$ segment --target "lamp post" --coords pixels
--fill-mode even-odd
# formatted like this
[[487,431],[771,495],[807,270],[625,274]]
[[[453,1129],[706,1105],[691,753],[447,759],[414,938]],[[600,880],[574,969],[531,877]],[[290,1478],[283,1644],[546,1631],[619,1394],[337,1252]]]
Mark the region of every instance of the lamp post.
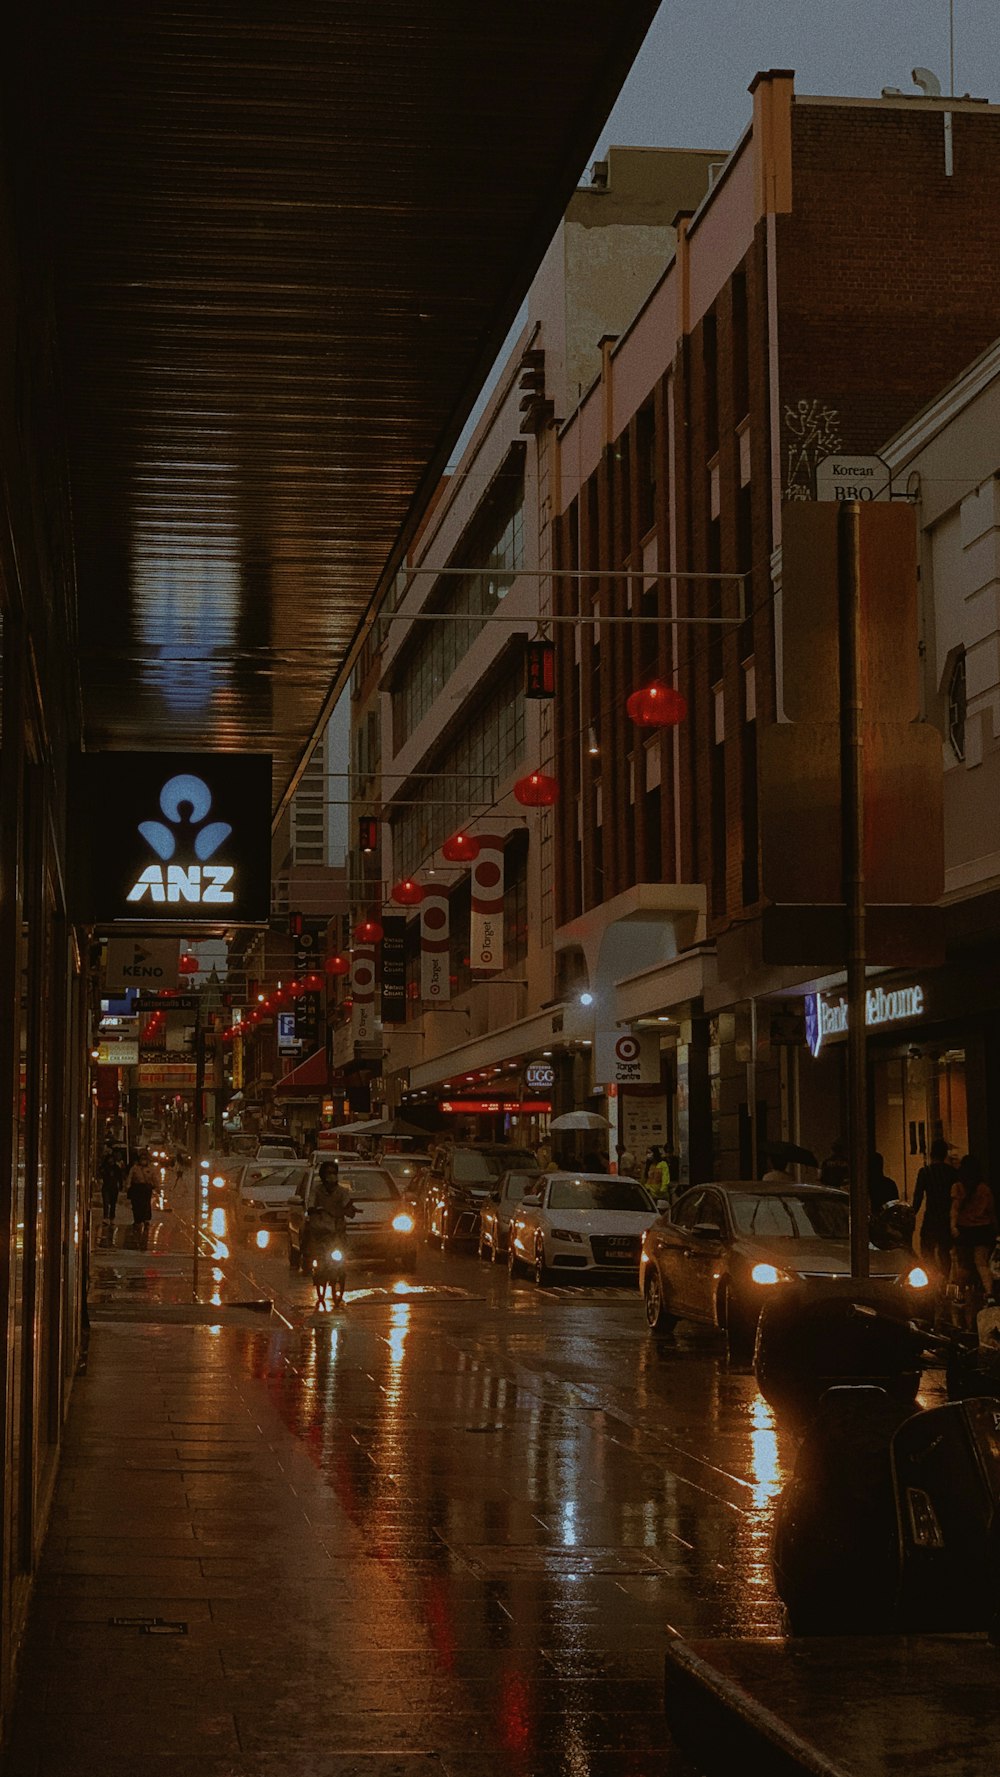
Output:
[[868,1122],[865,983],[866,963],[866,902],[864,868],[864,797],[862,712],[860,671],[861,643],[860,502],[844,502],[838,509],[838,616],[839,620],[841,795],[843,898],[845,908],[848,1018],[847,1041],[847,1123],[850,1199],[851,1272],[856,1278],[869,1276]]

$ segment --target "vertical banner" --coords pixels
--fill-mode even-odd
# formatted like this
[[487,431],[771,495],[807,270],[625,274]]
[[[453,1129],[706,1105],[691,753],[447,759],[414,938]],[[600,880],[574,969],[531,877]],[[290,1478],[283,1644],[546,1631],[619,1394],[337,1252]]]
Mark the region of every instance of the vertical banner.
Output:
[[311,990],[301,994],[295,1002],[294,1017],[294,1035],[305,1047],[308,1053],[317,1047],[320,1039],[321,1015],[321,995],[317,992]]
[[372,1044],[375,1040],[375,949],[372,944],[359,944],[355,946],[352,959],[351,984],[352,1005],[351,1014],[351,1039],[354,1046]]
[[427,890],[420,907],[421,983],[421,1000],[427,1004],[446,1002],[450,999],[450,929],[448,896],[441,891]]
[[503,910],[504,888],[504,842],[502,836],[480,835],[480,852],[471,867],[470,967],[473,974],[503,971],[504,963],[504,925]]
[[405,916],[382,915],[383,930],[381,968],[381,1014],[383,1024],[403,1024],[406,1017],[405,973],[405,946],[407,921]]

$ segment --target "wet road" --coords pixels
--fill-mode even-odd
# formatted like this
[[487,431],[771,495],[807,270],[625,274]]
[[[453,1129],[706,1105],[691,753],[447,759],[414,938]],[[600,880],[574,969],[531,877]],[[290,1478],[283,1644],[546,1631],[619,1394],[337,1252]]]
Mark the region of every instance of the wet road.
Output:
[[[271,1293],[277,1311],[258,1332],[224,1327],[218,1340],[250,1401],[263,1395],[322,1481],[337,1517],[350,1527],[352,1559],[343,1602],[367,1710],[392,1712],[398,1702],[378,1650],[419,1649],[420,1697],[468,1728],[433,1747],[450,1772],[595,1777],[686,1769],[667,1745],[661,1706],[662,1653],[670,1627],[693,1635],[757,1636],[781,1632],[781,1617],[768,1569],[771,1510],[793,1447],[778,1431],[749,1374],[731,1371],[713,1339],[692,1332],[667,1343],[648,1337],[637,1291],[587,1285],[540,1289],[476,1258],[423,1251],[417,1278],[352,1274],[343,1311],[315,1314],[310,1284],[288,1268],[283,1237],[262,1253],[225,1228],[202,1276],[219,1302]],[[154,1227],[151,1252],[130,1256],[153,1298],[184,1300],[188,1270],[179,1214]],[[114,1299],[117,1253],[94,1253],[96,1298]]]

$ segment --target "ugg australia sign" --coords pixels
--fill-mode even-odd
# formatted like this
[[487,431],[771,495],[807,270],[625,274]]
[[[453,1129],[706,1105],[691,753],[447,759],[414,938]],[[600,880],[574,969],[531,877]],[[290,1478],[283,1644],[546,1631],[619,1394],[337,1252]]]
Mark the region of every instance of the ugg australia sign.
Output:
[[75,854],[81,862],[77,917],[99,924],[126,921],[190,928],[199,924],[266,923],[269,913],[271,759],[261,755],[122,753],[83,756],[76,768],[72,814],[75,824]]

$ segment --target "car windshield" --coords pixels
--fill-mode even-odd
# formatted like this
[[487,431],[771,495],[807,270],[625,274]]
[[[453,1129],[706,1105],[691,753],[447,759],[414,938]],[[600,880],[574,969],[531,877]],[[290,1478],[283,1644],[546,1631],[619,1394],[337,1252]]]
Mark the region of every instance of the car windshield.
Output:
[[842,1193],[768,1193],[757,1194],[743,1193],[729,1195],[735,1225],[738,1233],[758,1239],[791,1238],[816,1238],[846,1242],[849,1238],[849,1202]]
[[352,1172],[345,1168],[340,1169],[339,1182],[346,1186],[356,1201],[388,1201],[399,1197],[398,1190],[390,1174],[386,1171],[373,1169],[365,1172]]
[[512,1164],[524,1166],[530,1165],[530,1155],[508,1149],[495,1152],[476,1150],[456,1150],[453,1155],[452,1166],[452,1176],[457,1183],[487,1183],[500,1177]]
[[289,1167],[276,1168],[256,1167],[247,1171],[241,1184],[241,1193],[252,1196],[256,1193],[281,1191],[292,1195],[300,1194],[308,1174],[308,1169]]
[[549,1199],[550,1209],[571,1210],[626,1211],[649,1213],[652,1208],[651,1200],[642,1186],[632,1181],[615,1177],[593,1179],[581,1178],[557,1178],[552,1180]]

